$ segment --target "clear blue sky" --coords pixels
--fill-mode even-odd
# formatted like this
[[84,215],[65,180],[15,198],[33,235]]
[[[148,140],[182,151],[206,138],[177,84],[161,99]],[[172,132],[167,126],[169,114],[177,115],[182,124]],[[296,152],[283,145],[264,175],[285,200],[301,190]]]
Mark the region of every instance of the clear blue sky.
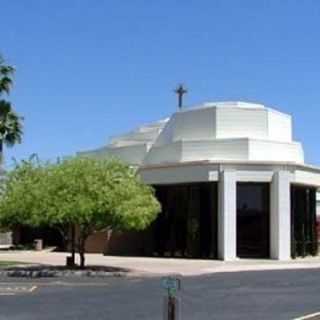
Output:
[[23,143],[7,152],[7,163],[12,156],[21,160],[36,152],[42,159],[50,159],[101,146],[107,142],[108,137],[128,130],[140,124],[159,119],[176,110],[176,99],[172,91],[178,82],[185,82],[190,90],[185,104],[190,105],[204,101],[233,100],[245,100],[262,103],[292,114],[294,118],[295,138],[303,142],[307,161],[316,164],[320,164],[320,130],[320,1],[316,0],[258,0],[200,0],[196,1],[150,0],[97,1],[87,0],[29,0],[25,1],[5,1],[1,4],[0,51],[8,61],[16,66],[16,84],[10,98],[18,111],[25,117],[25,135]]

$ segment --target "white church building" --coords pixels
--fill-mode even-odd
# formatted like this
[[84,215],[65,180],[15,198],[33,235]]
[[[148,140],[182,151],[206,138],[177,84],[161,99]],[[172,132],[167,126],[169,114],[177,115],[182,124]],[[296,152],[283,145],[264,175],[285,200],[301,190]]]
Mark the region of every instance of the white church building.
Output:
[[301,143],[293,139],[291,116],[260,104],[241,102],[211,102],[177,111],[168,118],[138,128],[126,134],[113,138],[107,146],[95,150],[78,153],[82,155],[100,157],[115,156],[136,167],[144,182],[155,187],[156,194],[162,206],[162,211],[151,227],[141,236],[139,241],[124,240],[136,245],[136,251],[131,247],[127,251],[142,255],[205,258],[230,260],[249,257],[285,260],[298,256],[315,255],[318,251],[316,220],[317,202],[316,198],[317,188],[320,188],[320,168],[305,163],[303,147]]

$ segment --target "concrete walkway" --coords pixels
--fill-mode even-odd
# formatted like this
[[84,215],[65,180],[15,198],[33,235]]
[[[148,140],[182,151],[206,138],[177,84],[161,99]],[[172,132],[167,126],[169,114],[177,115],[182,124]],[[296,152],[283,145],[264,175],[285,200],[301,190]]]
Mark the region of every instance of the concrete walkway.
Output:
[[[172,274],[178,274],[187,276],[226,272],[256,271],[269,270],[302,269],[311,269],[320,268],[320,257],[311,257],[287,261],[263,260],[240,259],[236,261],[226,262],[215,260],[198,260],[163,258],[129,257],[104,256],[100,254],[86,254],[86,263],[92,265],[106,266],[124,268],[132,270],[132,275],[150,275],[155,274],[159,275]],[[70,254],[66,253],[54,252],[16,251],[0,251],[0,261],[16,261],[35,264],[56,265],[64,265],[66,256]]]

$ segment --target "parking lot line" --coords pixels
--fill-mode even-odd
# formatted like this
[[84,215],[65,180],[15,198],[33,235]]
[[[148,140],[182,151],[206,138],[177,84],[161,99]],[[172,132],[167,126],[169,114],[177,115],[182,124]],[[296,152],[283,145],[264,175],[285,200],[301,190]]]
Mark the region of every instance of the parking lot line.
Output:
[[314,320],[320,320],[320,312],[316,312],[318,313],[309,314],[301,317],[299,317],[292,320],[309,320],[307,319],[311,320],[313,319]]
[[36,290],[37,288],[38,287],[34,285],[32,286],[21,286],[6,284],[5,286],[1,285],[3,286],[0,285],[0,294],[1,296],[8,295],[12,295],[21,294],[30,293]]

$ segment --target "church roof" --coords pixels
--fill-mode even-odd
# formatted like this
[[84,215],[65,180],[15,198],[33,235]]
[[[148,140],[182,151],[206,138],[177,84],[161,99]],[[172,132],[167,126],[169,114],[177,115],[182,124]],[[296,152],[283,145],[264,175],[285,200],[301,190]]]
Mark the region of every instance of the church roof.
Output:
[[133,165],[154,165],[166,163],[179,163],[191,161],[227,161],[231,160],[248,161],[268,161],[304,163],[304,156],[301,144],[292,139],[292,121],[291,116],[260,104],[235,101],[225,102],[207,102],[175,112],[170,117],[138,128],[128,133],[112,138],[108,145],[99,149],[83,153],[82,154],[102,157],[111,155],[116,156]]

